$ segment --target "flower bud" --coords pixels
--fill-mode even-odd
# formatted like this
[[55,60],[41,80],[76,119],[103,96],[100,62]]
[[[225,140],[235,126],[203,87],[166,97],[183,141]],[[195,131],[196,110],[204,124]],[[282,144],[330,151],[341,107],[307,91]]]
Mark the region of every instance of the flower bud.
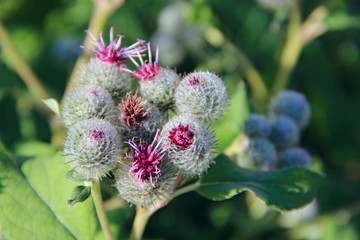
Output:
[[148,43],[148,57],[149,61],[144,61],[140,53],[137,55],[141,63],[142,64],[138,64],[131,56],[129,57],[137,67],[139,69],[136,71],[132,71],[124,67],[123,70],[129,72],[140,80],[139,82],[141,94],[152,103],[158,107],[160,111],[164,112],[172,108],[174,104],[174,100],[173,98],[175,89],[179,81],[179,77],[176,72],[172,70],[167,68],[163,68],[158,65],[159,49],[157,46],[155,61],[152,61],[150,43]]
[[164,155],[165,155],[167,149],[161,145],[161,139],[158,143],[159,131],[157,131],[156,135],[151,144],[143,142],[136,144],[132,139],[127,142],[131,148],[131,154],[127,155],[123,161],[123,166],[114,172],[116,183],[115,181],[115,186],[119,192],[121,197],[129,202],[139,206],[145,207],[152,206],[170,199],[175,187],[176,174]]
[[93,118],[105,119],[109,121],[115,121],[117,113],[117,109],[115,108],[114,103],[109,93],[103,88],[96,85],[80,85],[69,93],[65,99],[61,112],[62,119],[64,123],[67,127],[83,120]]
[[175,97],[176,105],[181,113],[189,113],[194,115],[198,118],[205,120],[210,120],[217,119],[222,116],[228,105],[228,95],[226,87],[221,78],[212,73],[208,72],[195,72],[187,75],[179,84],[175,92]]
[[291,118],[285,115],[273,115],[271,118],[272,126],[272,130],[269,138],[273,143],[275,146],[282,149],[291,147],[296,145],[298,142],[300,138],[300,131],[298,126],[295,121]]
[[245,134],[249,137],[268,137],[271,131],[271,125],[267,118],[263,115],[259,114],[250,114],[243,124],[243,130]]
[[302,148],[291,148],[282,152],[279,157],[279,165],[281,168],[285,168],[295,166],[303,166],[312,169],[313,162],[312,161],[311,156],[308,151]]
[[121,70],[117,65],[102,61],[98,58],[91,58],[89,62],[80,70],[80,73],[77,77],[80,83],[85,84],[93,84],[101,86],[107,90],[111,95],[115,102],[119,102],[122,97],[131,89],[132,82],[131,81],[131,75],[126,72]]
[[130,74],[121,70],[125,63],[127,58],[143,53],[146,49],[143,47],[144,41],[140,40],[128,47],[121,47],[122,39],[123,36],[114,37],[113,26],[110,30],[110,43],[106,45],[101,32],[100,34],[100,41],[97,40],[96,37],[92,35],[90,31],[86,31],[90,37],[89,43],[95,44],[96,48],[91,48],[83,46],[81,47],[95,53],[95,57],[91,58],[89,63],[82,68],[78,77],[80,83],[91,84],[95,84],[103,87],[109,92],[117,103],[131,88],[131,79]]
[[164,144],[169,147],[168,152],[168,158],[178,170],[180,174],[187,175],[199,175],[208,169],[210,164],[213,160],[214,156],[214,150],[216,146],[214,134],[206,124],[195,119],[189,115],[181,115],[175,117],[164,125],[161,136],[164,137]]
[[120,156],[121,140],[116,130],[108,121],[99,119],[88,119],[77,123],[69,127],[68,135],[64,144],[64,154],[66,157],[66,162],[82,177],[89,179],[94,178],[103,177],[110,171],[118,166],[118,160]]
[[272,101],[270,107],[270,112],[274,114],[281,114],[286,115],[292,118],[296,121],[301,130],[308,125],[311,115],[311,108],[309,103],[304,95],[298,92],[294,91],[284,91],[276,96]]
[[275,168],[277,160],[277,152],[275,147],[273,143],[271,143],[268,139],[260,137],[255,138],[251,138],[248,147],[246,148],[245,155],[240,155],[239,163],[242,167],[255,169],[262,170],[270,170]]
[[126,139],[130,139],[135,138],[136,143],[141,139],[147,141],[153,139],[157,129],[162,125],[162,116],[160,112],[157,107],[149,103],[142,98],[137,96],[137,91],[133,97],[128,93],[125,98],[119,106],[121,123],[121,131],[125,138]]

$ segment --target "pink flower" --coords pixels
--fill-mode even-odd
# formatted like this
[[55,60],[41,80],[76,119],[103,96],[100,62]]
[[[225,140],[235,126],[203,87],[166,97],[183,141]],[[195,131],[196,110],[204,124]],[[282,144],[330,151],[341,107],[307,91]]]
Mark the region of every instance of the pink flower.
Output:
[[86,31],[92,40],[87,40],[98,48],[90,48],[85,46],[81,46],[81,48],[84,48],[92,52],[96,53],[96,57],[100,59],[101,61],[119,65],[125,63],[126,59],[133,56],[134,57],[146,51],[146,47],[142,46],[146,41],[140,40],[128,47],[124,47],[120,48],[123,36],[121,35],[114,39],[113,32],[113,27],[111,27],[110,32],[110,44],[106,45],[103,38],[102,31],[100,34],[100,41],[98,41],[90,31],[86,29]]
[[185,149],[189,147],[193,142],[194,132],[187,130],[189,129],[189,125],[188,125],[185,127],[180,123],[178,127],[179,128],[174,128],[168,133],[170,134],[169,139],[173,140],[170,142],[175,145],[179,148]]
[[161,144],[162,139],[158,142],[157,142],[160,132],[158,129],[156,135],[150,146],[146,143],[142,142],[138,145],[134,142],[134,139],[130,140],[127,142],[131,147],[131,155],[126,154],[126,158],[132,159],[132,166],[128,172],[134,173],[133,179],[139,182],[142,188],[143,192],[145,192],[145,182],[150,180],[151,186],[155,187],[153,180],[154,177],[156,182],[161,174],[161,170],[159,166],[163,159],[165,153],[168,148],[163,147]]
[[200,85],[200,81],[199,77],[193,76],[195,77],[190,78],[189,81],[190,85],[192,86],[196,86]]
[[141,80],[149,80],[153,78],[160,73],[161,69],[159,65],[158,66],[158,61],[159,49],[157,45],[156,51],[156,55],[155,60],[153,63],[151,52],[150,43],[147,44],[148,53],[148,57],[149,61],[144,61],[142,57],[140,52],[138,52],[137,56],[139,59],[141,64],[137,63],[132,56],[128,56],[137,67],[139,71],[132,71],[123,67],[122,70],[129,72]]

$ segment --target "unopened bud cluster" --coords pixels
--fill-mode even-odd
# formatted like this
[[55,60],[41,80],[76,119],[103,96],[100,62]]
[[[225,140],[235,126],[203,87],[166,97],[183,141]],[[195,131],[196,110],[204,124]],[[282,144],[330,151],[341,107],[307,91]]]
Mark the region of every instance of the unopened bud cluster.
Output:
[[295,91],[288,90],[280,93],[271,101],[269,112],[269,117],[259,114],[250,114],[243,125],[244,134],[249,138],[249,143],[246,149],[246,154],[240,155],[238,163],[244,167],[266,170],[296,166],[303,166],[308,168],[312,168],[312,161],[311,156],[308,151],[298,146],[300,138],[301,132],[308,124],[311,116],[311,108],[309,103],[304,95]]
[[[111,28],[110,33],[110,43],[106,45],[101,33],[99,40],[87,30],[91,42],[96,48],[83,47],[95,54],[86,65],[81,68],[78,76],[79,84],[66,96],[61,112],[62,120],[69,131],[64,146],[66,160],[77,174],[89,180],[105,177],[111,173],[115,176],[114,184],[123,199],[140,206],[149,206],[171,199],[178,178],[185,176],[198,176],[205,172],[213,161],[216,139],[208,125],[211,120],[218,119],[226,109],[228,104],[227,90],[221,78],[211,72],[193,72],[182,78],[172,69],[158,65],[159,47],[156,48],[155,59],[152,59],[150,43],[140,40],[128,47],[121,47],[122,36],[115,37]],[[169,118],[169,111],[178,112],[176,116]],[[132,87],[136,80],[139,84],[139,91]]]

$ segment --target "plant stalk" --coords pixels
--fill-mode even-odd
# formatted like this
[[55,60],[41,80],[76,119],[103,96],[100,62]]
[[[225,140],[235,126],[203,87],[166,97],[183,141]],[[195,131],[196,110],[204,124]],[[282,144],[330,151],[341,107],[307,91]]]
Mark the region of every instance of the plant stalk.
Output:
[[104,207],[102,197],[101,195],[100,180],[97,178],[91,187],[92,191],[91,191],[96,210],[98,217],[99,221],[104,233],[107,240],[115,240],[114,236],[112,234],[110,229],[109,224]]
[[14,68],[34,96],[38,101],[39,104],[44,108],[48,109],[42,104],[41,100],[50,98],[50,94],[30,67],[23,59],[20,55],[11,41],[8,33],[0,20],[0,42],[3,47],[9,56],[13,63]]
[[150,218],[151,214],[149,213],[147,208],[139,207],[137,207],[136,213],[134,221],[133,226],[129,240],[141,240],[147,223],[149,218]]
[[303,48],[301,32],[301,13],[298,4],[294,4],[291,10],[290,20],[287,35],[287,39],[280,58],[279,68],[276,76],[275,77],[274,83],[272,91],[272,95],[276,95],[279,92],[285,89],[290,77],[297,62],[299,58],[302,48]]

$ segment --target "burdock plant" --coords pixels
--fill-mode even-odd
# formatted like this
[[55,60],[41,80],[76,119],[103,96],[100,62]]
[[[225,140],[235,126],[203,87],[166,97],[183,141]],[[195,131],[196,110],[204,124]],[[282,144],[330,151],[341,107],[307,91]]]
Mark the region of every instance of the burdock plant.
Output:
[[[64,146],[65,161],[71,168],[66,177],[74,181],[85,181],[75,188],[68,202],[70,206],[85,201],[92,194],[101,225],[108,239],[114,239],[103,208],[99,182],[107,177],[117,192],[116,197],[138,207],[130,239],[140,239],[150,216],[159,209],[166,206],[172,199],[184,193],[195,190],[204,197],[214,200],[225,200],[245,190],[253,191],[269,205],[281,210],[288,210],[303,206],[311,200],[321,178],[306,168],[290,168],[294,165],[307,166],[311,161],[306,153],[300,149],[285,150],[295,146],[299,140],[300,129],[308,120],[306,106],[301,108],[304,113],[300,117],[288,110],[301,101],[297,94],[290,96],[289,106],[281,103],[281,97],[277,98],[271,108],[273,113],[269,119],[259,114],[251,114],[243,126],[244,132],[250,139],[248,148],[243,152],[248,154],[244,167],[250,167],[258,170],[243,169],[223,154],[217,153],[215,133],[210,126],[225,113],[229,105],[229,97],[226,86],[221,77],[208,71],[198,71],[180,76],[172,69],[160,66],[158,60],[161,46],[156,47],[154,60],[150,43],[140,40],[129,46],[121,46],[123,36],[114,37],[113,27],[110,31],[110,43],[106,44],[101,33],[99,41],[90,31],[86,31],[96,48],[83,47],[94,53],[89,62],[82,67],[78,76],[79,83],[65,98],[61,111],[62,120],[68,131]],[[273,170],[278,165],[288,168],[283,172],[264,172],[260,170]],[[279,180],[279,187],[275,192],[266,184]],[[281,163],[278,163],[278,151],[282,151],[280,155]],[[136,81],[139,85],[139,89],[133,89]]]

